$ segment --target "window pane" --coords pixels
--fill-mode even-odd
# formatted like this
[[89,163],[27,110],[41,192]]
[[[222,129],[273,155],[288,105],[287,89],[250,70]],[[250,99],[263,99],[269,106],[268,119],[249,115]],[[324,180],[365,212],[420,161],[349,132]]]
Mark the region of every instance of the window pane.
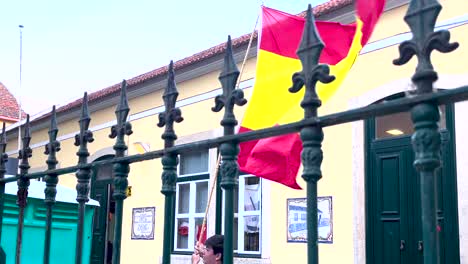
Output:
[[96,171],[97,175],[96,180],[108,180],[112,179],[113,173],[113,164],[107,164],[105,165],[99,166]]
[[184,213],[189,213],[189,206],[190,188],[190,184],[179,184],[179,187],[178,192],[179,190],[178,199],[178,212],[179,214]]
[[198,213],[205,213],[206,207],[207,207],[208,191],[208,182],[206,181],[202,182],[200,182],[196,183],[196,208],[195,212]]
[[245,224],[244,231],[244,250],[247,251],[259,251],[259,239],[260,241],[259,232],[260,223],[259,220],[260,216],[245,216],[244,219]]
[[[376,139],[395,137],[396,136],[411,135],[414,131],[413,125],[410,112],[403,112],[394,114],[377,117],[375,118],[376,134]],[[440,111],[440,116],[439,129],[446,129],[445,111],[445,107],[446,106],[442,105],[439,107]]]
[[[194,246],[200,237],[200,234],[202,230],[201,230],[202,228],[203,218],[195,218],[195,229],[194,242]],[[205,230],[202,239],[202,241],[205,241],[206,239],[206,227],[205,225]]]
[[188,249],[188,240],[189,224],[189,220],[186,218],[181,218],[183,219],[178,219],[177,224],[177,248],[180,249]]
[[247,211],[256,211],[260,210],[260,203],[259,186],[260,186],[258,177],[246,177],[245,180],[244,204],[244,210]]
[[201,151],[196,151],[184,153],[180,155],[180,175],[199,173],[208,172],[208,150],[205,150]]

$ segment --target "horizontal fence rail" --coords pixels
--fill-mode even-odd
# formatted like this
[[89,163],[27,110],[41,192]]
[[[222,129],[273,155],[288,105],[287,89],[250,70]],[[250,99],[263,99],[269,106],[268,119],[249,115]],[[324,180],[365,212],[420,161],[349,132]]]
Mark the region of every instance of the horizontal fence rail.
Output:
[[[224,131],[224,136],[175,146],[176,135],[173,124],[183,122],[181,111],[176,105],[178,95],[175,79],[174,67],[172,60],[168,67],[168,81],[163,97],[165,109],[159,116],[158,127],[165,127],[161,137],[164,141],[164,149],[128,156],[124,138],[132,133],[132,126],[128,120],[129,109],[126,92],[126,81],[122,82],[120,100],[115,111],[117,123],[111,128],[110,138],[115,138],[115,158],[90,162],[87,145],[95,140],[89,128],[90,120],[87,96],[85,92],[79,123],[80,131],[75,137],[78,160],[77,165],[56,169],[56,153],[61,149],[58,140],[55,107],[52,109],[49,142],[46,146],[47,171],[29,173],[29,160],[31,156],[29,115],[25,124],[22,148],[19,152],[20,172],[16,175],[5,178],[6,148],[6,134],[4,125],[0,141],[0,223],[3,223],[3,209],[5,201],[5,184],[14,181],[18,183],[17,203],[19,211],[15,258],[16,263],[21,263],[24,216],[30,180],[44,177],[46,182],[45,203],[47,208],[45,242],[43,260],[48,264],[54,256],[50,256],[51,231],[57,184],[61,175],[76,173],[78,212],[75,263],[83,263],[83,247],[85,204],[89,201],[91,170],[106,165],[112,165],[114,178],[112,184],[114,190],[113,197],[116,204],[112,264],[120,263],[123,211],[130,168],[129,164],[160,158],[163,166],[161,192],[165,198],[162,264],[169,264],[173,245],[177,168],[179,161],[178,155],[189,151],[219,148],[221,157],[220,172],[220,185],[224,194],[224,239],[223,264],[233,264],[234,191],[238,184],[239,168],[237,161],[240,143],[293,133],[300,133],[303,149],[301,156],[303,167],[302,176],[307,184],[307,263],[316,264],[320,261],[317,240],[317,197],[318,183],[321,178],[323,128],[395,113],[410,111],[415,130],[412,140],[415,157],[414,166],[420,178],[422,232],[424,248],[423,259],[425,264],[435,264],[440,262],[437,228],[436,172],[440,164],[440,135],[438,129],[439,114],[438,105],[468,100],[468,86],[434,91],[433,83],[438,79],[431,62],[430,54],[434,49],[444,53],[453,51],[458,47],[458,43],[450,43],[450,33],[446,30],[434,32],[435,22],[442,7],[436,0],[411,0],[405,20],[411,29],[413,38],[400,44],[400,57],[393,62],[397,65],[404,65],[415,55],[419,63],[412,79],[415,89],[404,98],[322,116],[317,116],[321,102],[316,91],[316,83],[331,83],[335,78],[329,74],[329,66],[318,62],[324,45],[316,28],[311,6],[307,10],[303,35],[297,54],[303,66],[302,71],[293,74],[291,92],[297,92],[304,88],[305,94],[301,106],[304,110],[304,119],[289,124],[237,134],[234,129],[238,124],[233,110],[235,106],[242,106],[247,102],[241,89],[236,89],[239,73],[233,57],[231,38],[227,41],[223,67],[219,79],[222,85],[223,93],[217,96],[212,111],[219,112],[224,108],[224,115],[221,121]],[[6,258],[0,247],[0,263]]]
[[[148,152],[144,154],[136,154],[118,158],[96,161],[82,165],[69,166],[69,167],[26,174],[25,177],[31,179],[36,179],[41,178],[48,174],[55,174],[60,175],[73,173],[80,169],[86,168],[90,169],[118,162],[122,162],[135,163],[163,157],[164,153],[175,153],[179,154],[193,150],[200,150],[208,148],[215,148],[226,142],[232,141],[241,142],[245,142],[286,134],[299,132],[303,127],[312,126],[328,127],[341,124],[364,120],[370,118],[408,111],[415,105],[428,102],[440,105],[465,101],[468,100],[468,86],[463,86],[444,90],[440,90],[434,93],[420,95],[412,97],[407,97],[390,101],[380,104],[376,104],[336,113],[319,117],[307,118],[297,122],[277,126],[269,128],[246,132],[239,134],[218,137],[211,139],[203,140],[191,143],[182,144],[167,148]],[[17,181],[19,176],[0,179],[0,181],[5,183]]]

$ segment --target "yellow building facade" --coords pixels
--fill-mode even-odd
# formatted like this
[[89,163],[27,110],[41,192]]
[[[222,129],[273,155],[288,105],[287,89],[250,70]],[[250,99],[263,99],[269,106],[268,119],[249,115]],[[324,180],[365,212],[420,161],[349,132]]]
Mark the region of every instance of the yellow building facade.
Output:
[[[371,243],[380,237],[370,235],[370,221],[377,221],[367,215],[374,212],[369,209],[369,203],[375,198],[369,192],[378,194],[384,191],[369,188],[371,175],[378,172],[368,168],[373,166],[374,153],[395,153],[379,145],[391,140],[402,140],[408,133],[399,128],[400,116],[393,119],[372,120],[357,122],[326,128],[323,145],[324,159],[322,165],[323,176],[318,185],[319,196],[328,199],[330,212],[323,212],[329,219],[323,223],[328,228],[326,241],[319,244],[320,263],[373,263],[369,251],[378,251]],[[236,246],[238,251],[237,263],[306,263],[306,243],[301,243],[300,235],[292,235],[301,222],[300,198],[305,198],[305,191],[294,190],[266,180],[259,181],[247,176],[241,176],[238,194],[239,202],[237,220],[238,225]],[[410,79],[415,69],[415,58],[407,65],[396,67],[391,62],[398,57],[398,44],[412,36],[403,20],[409,1],[388,0],[386,9],[375,29],[369,44],[364,48],[340,89],[319,111],[320,116],[369,105],[398,94],[407,94],[412,88]],[[125,200],[123,221],[121,263],[159,263],[162,254],[164,219],[164,196],[160,193],[162,166],[159,159],[131,164],[129,179],[132,194]],[[215,95],[220,93],[219,75],[223,56],[218,47],[210,48],[214,55],[195,54],[196,61],[192,63],[176,62],[176,80],[179,93],[178,103],[185,121],[174,125],[178,144],[222,136],[222,129],[219,123],[223,114],[211,112]],[[207,204],[206,200],[213,183],[217,149],[182,155],[179,170],[182,180],[177,184],[175,228],[173,263],[189,263],[194,239]],[[451,113],[446,127],[453,123],[450,140],[453,151],[450,155],[454,186],[447,189],[453,200],[450,219],[452,236],[443,238],[458,247],[455,258],[460,263],[468,263],[468,193],[468,151],[464,137],[468,132],[465,116],[468,111],[468,103],[464,102],[443,110]],[[126,138],[129,155],[163,148],[162,129],[157,127],[158,115],[164,108],[162,96],[166,82],[166,72],[157,70],[129,80],[128,90],[130,117],[134,133]],[[449,54],[433,53],[433,64],[440,77],[434,86],[440,89],[449,89],[468,84],[468,6],[464,0],[442,0],[443,8],[436,27],[450,29],[452,40],[460,43],[460,48]],[[89,161],[105,158],[114,155],[113,140],[109,138],[110,128],[115,122],[115,107],[119,93],[115,86],[90,95],[91,129],[96,140],[88,145],[91,154]],[[73,136],[78,133],[79,99],[58,111],[60,150],[57,155],[60,168],[76,165],[78,160]],[[30,161],[33,172],[46,169],[46,155],[41,154],[48,139],[48,117],[41,117],[32,121],[32,136],[33,156]],[[210,204],[207,224],[208,236],[222,230],[222,196],[216,187],[214,197]],[[149,225],[153,235],[145,239],[137,234],[135,214],[142,208],[154,208],[154,225]],[[240,85],[248,99],[251,94],[255,76],[256,52],[251,50],[243,72]],[[349,23],[353,21],[353,7],[349,3],[328,12],[319,13],[318,20],[329,20]],[[95,200],[100,174],[103,178],[100,185],[107,196],[111,191],[104,172],[94,172],[91,195]],[[246,50],[248,39],[244,36],[234,42],[234,51],[239,67]],[[8,155],[17,156],[16,146],[17,124],[9,127]],[[75,189],[76,179],[74,174],[61,176],[59,184]],[[236,107],[235,113],[238,120],[242,119],[246,107]],[[253,208],[247,209],[247,195],[254,197]],[[387,133],[391,128],[399,130],[404,135],[393,136]],[[109,205],[102,214],[107,215],[112,208],[109,195],[105,200]],[[305,182],[298,176],[298,183],[305,188]],[[393,126],[384,127],[386,120]],[[371,139],[367,129],[373,129]],[[112,220],[105,223],[111,227]],[[108,227],[107,237],[112,233]],[[385,198],[378,200],[385,204]],[[402,242],[398,240],[398,248]]]

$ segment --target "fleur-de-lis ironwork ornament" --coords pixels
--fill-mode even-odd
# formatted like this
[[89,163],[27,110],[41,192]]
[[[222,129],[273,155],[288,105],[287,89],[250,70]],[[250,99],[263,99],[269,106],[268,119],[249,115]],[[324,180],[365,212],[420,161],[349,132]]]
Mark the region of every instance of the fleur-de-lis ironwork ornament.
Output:
[[[49,136],[49,143],[45,146],[45,150],[44,154],[48,155],[48,158],[46,162],[48,166],[48,170],[55,169],[58,162],[56,157],[56,153],[60,150],[60,143],[57,139],[58,131],[56,116],[56,109],[55,104],[52,109],[50,127],[48,132]],[[55,203],[55,199],[57,191],[56,190],[56,186],[58,182],[58,178],[56,174],[49,174],[44,177],[46,183],[45,196],[45,204],[51,204]]]
[[228,36],[227,46],[225,55],[224,60],[224,64],[223,69],[219,77],[222,87],[223,93],[215,97],[215,105],[212,109],[212,111],[217,112],[221,111],[222,108],[225,107],[225,111],[224,116],[220,124],[225,127],[233,127],[237,125],[237,121],[234,116],[233,111],[234,105],[242,106],[248,102],[244,97],[243,91],[239,89],[235,89],[236,84],[240,73],[236,65],[233,55],[231,38],[232,37]]
[[[396,65],[401,65],[406,64],[415,54],[418,59],[418,64],[413,79],[418,87],[417,93],[423,93],[432,92],[432,83],[437,80],[437,75],[433,68],[430,56],[433,49],[443,53],[447,53],[456,49],[460,45],[457,43],[450,43],[450,32],[447,30],[434,31],[435,24],[442,7],[437,0],[412,0],[410,4],[404,19],[410,28],[413,35],[413,38],[400,44],[399,49],[400,57],[392,62]],[[429,82],[426,84],[417,84],[420,79]]]
[[20,177],[17,182],[18,183],[17,202],[18,206],[22,208],[26,207],[26,201],[28,193],[28,188],[30,184],[30,180],[24,176],[27,174],[30,167],[28,159],[32,156],[32,150],[30,147],[31,136],[30,129],[30,119],[29,115],[27,115],[22,142],[22,147],[20,151],[18,157],[21,161],[19,166],[20,170]]
[[173,127],[174,122],[179,123],[183,121],[183,118],[180,109],[175,107],[178,95],[179,94],[176,87],[173,61],[171,61],[168,67],[168,80],[167,85],[165,91],[163,95],[163,99],[165,107],[165,111],[159,114],[159,121],[157,125],[159,127],[164,127],[165,125],[165,130],[162,136],[165,142],[165,148],[170,147],[174,145],[174,141],[178,138],[175,133]]
[[319,64],[319,59],[324,46],[323,42],[316,27],[311,5],[309,4],[306,16],[305,26],[299,48],[298,49],[297,54],[302,64],[302,71],[294,73],[292,79],[293,84],[289,91],[293,93],[299,92],[305,84],[305,96],[300,105],[305,109],[305,117],[311,117],[317,115],[316,109],[322,104],[318,96],[316,90],[316,85],[318,81],[326,84],[331,82],[336,78],[330,74],[330,70],[328,65],[324,64]]
[[115,112],[117,120],[117,124],[111,127],[111,134],[108,136],[111,138],[115,138],[122,139],[126,135],[131,135],[133,132],[131,123],[127,121],[128,116],[130,109],[128,105],[127,92],[127,82],[123,79],[121,86],[121,91],[120,100]]
[[48,133],[49,137],[49,142],[45,147],[45,149],[44,154],[48,155],[59,151],[60,149],[60,143],[61,142],[57,141],[58,130],[56,118],[56,108],[54,104],[51,115],[51,122]]
[[[89,113],[88,106],[88,97],[86,91],[84,94],[81,115],[79,122],[80,128],[79,134],[75,135],[75,145],[80,147],[77,153],[79,158],[78,165],[85,165],[87,162],[87,158],[89,155],[87,144],[94,141],[93,134],[89,129],[90,120],[91,120]],[[78,170],[76,174],[78,180],[77,187],[77,194],[78,192],[77,201],[81,203],[89,201],[89,189],[90,169],[84,168]]]
[[79,122],[80,126],[80,131],[79,133],[75,135],[75,141],[74,145],[76,146],[80,146],[80,150],[77,154],[81,157],[79,153],[81,151],[89,152],[87,150],[87,143],[90,143],[94,141],[93,134],[89,129],[89,125],[91,120],[89,113],[88,106],[88,96],[86,92],[85,91],[83,99],[83,103]]

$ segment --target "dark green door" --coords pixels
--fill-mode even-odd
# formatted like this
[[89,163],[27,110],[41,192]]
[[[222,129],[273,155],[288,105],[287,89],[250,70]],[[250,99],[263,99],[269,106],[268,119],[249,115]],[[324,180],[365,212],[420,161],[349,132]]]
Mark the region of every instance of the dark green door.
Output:
[[[100,206],[96,209],[93,220],[93,229],[92,246],[90,264],[103,264],[110,263],[110,258],[112,250],[112,245],[109,241],[113,226],[113,220],[111,215],[113,207],[112,192],[111,188],[112,178],[112,165],[106,165],[93,170],[90,198],[99,202]],[[105,159],[104,157],[99,160]]]
[[93,193],[91,194],[91,198],[98,201],[100,203],[100,207],[96,210],[93,221],[93,237],[92,241],[91,264],[101,264],[105,263],[106,256],[105,252],[106,252],[107,241],[106,236],[108,217],[108,200],[109,192],[108,185],[101,181],[102,182],[95,182],[93,188]]
[[[422,255],[424,248],[422,241],[420,209],[419,184],[419,178],[413,166],[414,154],[412,149],[410,136],[413,131],[409,114],[403,113],[366,121],[366,219],[366,247],[367,263],[390,264],[406,263],[417,264],[422,263]],[[439,171],[438,184],[438,211],[441,263],[459,263],[458,221],[456,187],[456,168],[454,151],[453,112],[453,106],[444,106],[442,110],[441,134],[442,138],[442,148],[441,155],[443,165]]]

